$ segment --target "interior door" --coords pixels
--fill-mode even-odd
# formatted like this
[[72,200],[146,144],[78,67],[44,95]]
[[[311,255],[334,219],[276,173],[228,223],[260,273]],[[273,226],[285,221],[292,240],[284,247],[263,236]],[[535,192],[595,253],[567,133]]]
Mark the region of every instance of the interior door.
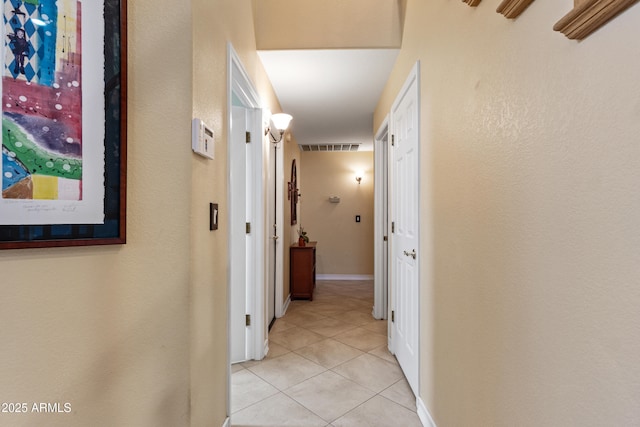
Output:
[[244,107],[232,106],[231,146],[228,148],[233,152],[230,156],[231,161],[230,166],[231,171],[230,188],[230,243],[230,261],[233,265],[230,269],[230,282],[231,286],[230,297],[230,321],[231,363],[235,363],[247,360],[247,328],[246,324],[247,304],[247,252],[246,213],[248,208],[247,197],[247,150],[246,146],[247,112]]
[[392,316],[393,344],[395,354],[415,395],[418,396],[419,362],[419,181],[419,102],[418,73],[415,69],[394,104],[391,113],[393,188],[392,197],[392,244],[393,312]]

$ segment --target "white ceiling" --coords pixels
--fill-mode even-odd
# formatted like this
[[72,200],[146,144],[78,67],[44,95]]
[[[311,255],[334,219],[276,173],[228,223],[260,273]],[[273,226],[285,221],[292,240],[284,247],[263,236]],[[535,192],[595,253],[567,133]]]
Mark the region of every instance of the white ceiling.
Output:
[[373,150],[373,113],[398,54],[398,49],[350,49],[348,50],[292,50],[262,51],[258,52],[284,112],[294,116],[290,127],[299,145],[350,144],[362,144],[360,150]]

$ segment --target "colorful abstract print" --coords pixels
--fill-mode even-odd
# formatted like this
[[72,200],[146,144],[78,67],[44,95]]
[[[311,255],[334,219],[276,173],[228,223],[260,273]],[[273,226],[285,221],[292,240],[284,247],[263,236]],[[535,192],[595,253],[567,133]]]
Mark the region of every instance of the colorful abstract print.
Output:
[[2,199],[53,200],[82,200],[82,107],[81,62],[81,13],[80,2],[76,0],[4,0],[4,63],[2,79]]

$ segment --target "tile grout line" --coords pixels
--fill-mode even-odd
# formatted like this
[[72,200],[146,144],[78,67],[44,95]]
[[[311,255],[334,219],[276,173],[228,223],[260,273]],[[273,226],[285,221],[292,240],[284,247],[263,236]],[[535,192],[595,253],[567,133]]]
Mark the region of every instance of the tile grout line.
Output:
[[[375,322],[352,323],[342,319],[345,313],[361,313],[365,315],[370,315],[370,297],[358,297],[343,294],[356,295],[355,286],[327,283],[330,287],[343,286],[348,288],[342,294],[326,288],[316,294],[317,298],[305,306],[294,301],[285,315],[280,318],[288,327],[282,331],[275,332],[275,334],[283,333],[293,328],[297,328],[304,333],[310,333],[320,337],[319,340],[294,350],[276,341],[272,341],[287,352],[270,359],[261,361],[251,367],[241,366],[278,391],[272,395],[260,399],[244,408],[237,409],[234,414],[247,409],[279,394],[289,399],[324,422],[326,427],[333,426],[333,422],[346,416],[378,396],[393,405],[415,414],[417,411],[382,395],[391,388],[406,380],[403,376],[377,392],[362,384],[334,370],[365,355],[373,356],[377,360],[395,365],[399,368],[397,361],[393,362],[379,355],[370,352],[378,350],[381,355],[388,350],[388,332],[383,334],[378,332],[373,326]],[[327,373],[328,372],[337,375],[346,381],[369,392],[373,395],[331,421],[326,420],[321,414],[315,412],[287,393],[293,388]],[[322,370],[301,381],[281,389],[257,373],[253,371],[252,367],[261,366],[261,362],[268,362],[292,354],[320,367]],[[332,367],[328,368],[298,352],[304,349],[329,340],[332,340],[353,350],[360,353]],[[372,336],[382,336],[387,340],[386,344],[365,350],[339,340],[334,337],[350,332],[357,328],[361,328]],[[307,325],[321,322],[328,320],[336,321],[350,326],[349,328],[328,337],[311,329]],[[325,299],[345,301],[356,305],[356,307],[337,308],[342,311],[327,315],[314,311],[313,308],[319,304],[330,306],[331,302]],[[397,395],[401,401],[403,390],[396,390]],[[305,317],[318,317],[315,321],[308,321]],[[293,323],[286,318],[292,318],[301,324]],[[361,315],[354,314],[351,318],[357,318]],[[357,289],[359,295],[361,295],[360,289]],[[371,329],[363,327],[370,325]],[[301,319],[294,319],[301,316]],[[372,291],[367,290],[367,294]]]

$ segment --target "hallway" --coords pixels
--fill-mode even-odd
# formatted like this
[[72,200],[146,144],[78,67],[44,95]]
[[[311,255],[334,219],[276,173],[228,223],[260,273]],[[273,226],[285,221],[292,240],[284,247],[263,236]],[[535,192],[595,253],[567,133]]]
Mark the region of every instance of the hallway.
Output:
[[231,406],[233,427],[316,426],[320,427],[377,426],[384,427],[392,425],[422,426],[416,413],[415,399],[394,356],[387,351],[387,322],[376,320],[371,316],[373,301],[373,281],[318,281],[313,301],[292,301],[285,316],[277,320],[269,335],[269,355],[261,362],[250,361],[232,366]]

